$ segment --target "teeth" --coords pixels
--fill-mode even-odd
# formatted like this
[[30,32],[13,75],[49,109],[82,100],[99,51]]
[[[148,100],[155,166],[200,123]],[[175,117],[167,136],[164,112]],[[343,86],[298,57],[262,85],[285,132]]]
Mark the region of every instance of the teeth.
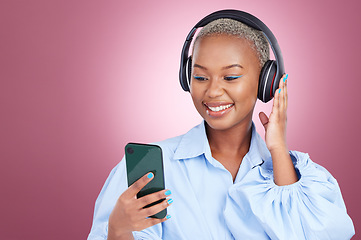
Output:
[[208,106],[209,109],[215,112],[221,111],[226,109],[232,106],[234,104],[229,104],[227,105],[220,106],[214,107],[212,107]]

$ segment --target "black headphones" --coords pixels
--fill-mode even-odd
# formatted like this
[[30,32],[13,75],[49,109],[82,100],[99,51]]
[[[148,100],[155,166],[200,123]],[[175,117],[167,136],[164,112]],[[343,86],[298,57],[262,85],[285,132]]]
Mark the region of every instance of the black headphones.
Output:
[[183,46],[181,57],[179,76],[181,85],[184,91],[190,91],[189,86],[190,82],[192,65],[191,60],[191,56],[188,56],[189,48],[192,42],[193,37],[197,29],[204,26],[217,19],[224,18],[229,18],[243,23],[257,30],[262,31],[269,43],[273,51],[276,60],[268,60],[264,65],[261,71],[259,80],[258,91],[258,98],[265,103],[272,99],[279,84],[280,79],[285,72],[282,54],[277,41],[275,37],[271,31],[264,23],[254,16],[246,12],[235,10],[221,10],[210,14],[198,22],[189,33]]

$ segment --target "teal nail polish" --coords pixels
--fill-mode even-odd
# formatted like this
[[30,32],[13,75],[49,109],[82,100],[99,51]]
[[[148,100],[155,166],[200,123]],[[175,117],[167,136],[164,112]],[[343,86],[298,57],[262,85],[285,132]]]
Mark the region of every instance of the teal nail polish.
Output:
[[166,196],[170,195],[171,193],[170,189],[169,191],[168,189],[165,193]]
[[148,178],[152,178],[153,177],[153,173],[149,173],[147,176]]
[[171,199],[170,199],[166,202],[169,204],[170,204],[174,201]]
[[279,94],[281,91],[281,89],[279,89]]
[[285,79],[285,81],[288,77],[288,74],[286,74]]
[[166,218],[169,219],[172,217],[169,215],[167,215]]

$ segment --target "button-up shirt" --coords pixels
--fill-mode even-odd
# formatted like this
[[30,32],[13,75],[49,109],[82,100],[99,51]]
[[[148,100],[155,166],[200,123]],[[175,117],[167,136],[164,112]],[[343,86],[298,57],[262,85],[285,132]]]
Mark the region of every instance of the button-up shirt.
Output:
[[[296,183],[284,186],[279,186],[274,183],[271,155],[265,143],[256,130],[252,121],[252,136],[249,150],[242,160],[234,182],[232,175],[220,162],[213,158],[211,152],[205,129],[205,122],[203,122],[185,134],[156,143],[162,148],[165,183],[165,187],[171,190],[172,194],[173,204],[166,209],[171,219],[138,232],[133,232],[134,239],[179,239],[190,240],[194,239],[219,240],[248,239],[254,240],[273,239],[333,239],[337,240],[350,239],[354,234],[354,226],[348,214],[337,182],[327,170],[311,160],[308,154],[296,151],[289,152],[299,178]],[[117,166],[112,170],[101,191],[96,201],[92,228],[87,240],[106,239],[109,216],[119,196],[128,188],[125,162],[124,157]]]

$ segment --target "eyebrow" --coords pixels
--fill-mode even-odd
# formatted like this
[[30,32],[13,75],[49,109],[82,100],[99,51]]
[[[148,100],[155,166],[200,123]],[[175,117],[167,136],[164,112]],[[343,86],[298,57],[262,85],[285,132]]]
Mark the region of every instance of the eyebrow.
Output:
[[[244,68],[239,64],[231,64],[233,65],[226,66],[222,68],[222,70],[229,69],[235,67]],[[198,64],[193,64],[195,65],[193,66],[201,69],[208,70],[207,68]]]

